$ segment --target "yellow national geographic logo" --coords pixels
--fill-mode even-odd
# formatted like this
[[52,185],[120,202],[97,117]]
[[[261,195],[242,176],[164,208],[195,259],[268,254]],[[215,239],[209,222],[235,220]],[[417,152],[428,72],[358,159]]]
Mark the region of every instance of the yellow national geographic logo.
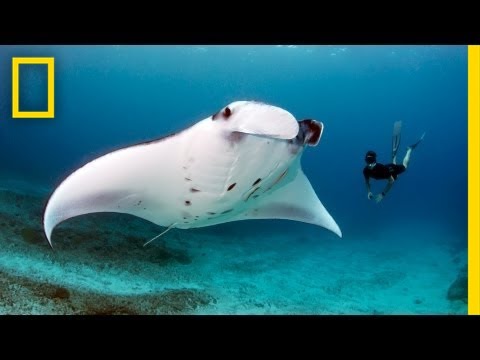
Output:
[[[54,118],[54,57],[14,57],[12,60],[12,118]],[[19,65],[42,65],[47,64],[48,94],[47,111],[19,111]]]

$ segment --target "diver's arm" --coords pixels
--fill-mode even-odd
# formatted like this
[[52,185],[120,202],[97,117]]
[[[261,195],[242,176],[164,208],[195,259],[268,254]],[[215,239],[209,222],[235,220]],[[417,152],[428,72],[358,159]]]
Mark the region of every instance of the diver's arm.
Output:
[[369,177],[365,177],[365,182],[367,190],[367,195],[368,199],[372,199],[373,195],[373,193],[371,191]]
[[393,185],[395,181],[392,176],[391,176],[385,188],[382,193],[383,196],[387,196],[385,195],[389,192]]
[[383,193],[378,194],[375,199],[377,203],[381,201],[386,195],[389,192],[393,185],[395,181],[392,176],[389,179],[387,184],[385,188],[382,192]]

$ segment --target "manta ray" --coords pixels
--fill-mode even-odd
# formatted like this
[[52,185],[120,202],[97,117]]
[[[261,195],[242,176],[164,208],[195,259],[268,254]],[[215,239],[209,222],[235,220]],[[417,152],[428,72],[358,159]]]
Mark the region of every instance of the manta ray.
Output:
[[63,221],[81,215],[100,212],[111,212],[131,214],[167,228],[187,229],[203,227],[235,221],[258,219],[283,219],[313,224],[327,229],[341,237],[341,230],[319,199],[301,167],[301,157],[305,147],[318,145],[324,129],[323,123],[312,119],[297,121],[291,113],[277,106],[253,101],[235,101],[222,108],[214,114],[175,134],[116,150],[94,159],[72,173],[55,189],[47,202],[43,216],[44,232],[51,247],[52,230]]

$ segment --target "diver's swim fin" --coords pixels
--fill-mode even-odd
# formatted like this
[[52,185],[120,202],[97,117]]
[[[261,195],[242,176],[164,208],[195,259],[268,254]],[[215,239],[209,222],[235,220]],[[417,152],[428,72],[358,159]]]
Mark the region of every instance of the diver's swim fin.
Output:
[[409,146],[409,148],[413,149],[412,150],[424,139],[425,133],[423,133],[423,134],[419,140],[415,143],[414,144]]
[[392,141],[392,159],[393,163],[396,163],[396,156],[398,149],[400,145],[401,135],[401,130],[402,122],[397,120],[394,124],[393,130]]

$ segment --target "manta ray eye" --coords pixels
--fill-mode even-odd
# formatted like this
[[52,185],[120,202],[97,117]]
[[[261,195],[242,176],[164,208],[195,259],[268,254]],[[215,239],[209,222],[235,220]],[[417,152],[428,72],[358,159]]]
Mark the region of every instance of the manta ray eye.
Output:
[[211,116],[213,121],[214,121],[218,119],[220,115],[223,116],[224,119],[228,119],[231,115],[232,114],[232,110],[227,106],[223,111],[220,111]]
[[226,107],[223,112],[223,116],[226,118],[230,117],[232,113],[231,109],[228,107]]

